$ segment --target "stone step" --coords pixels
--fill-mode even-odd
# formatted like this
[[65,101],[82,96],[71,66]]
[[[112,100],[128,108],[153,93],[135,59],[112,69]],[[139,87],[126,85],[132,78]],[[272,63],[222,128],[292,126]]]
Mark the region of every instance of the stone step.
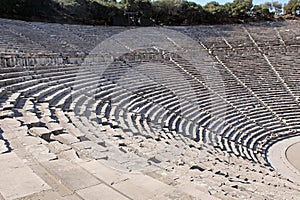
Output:
[[0,162],[6,164],[0,165],[0,182],[6,184],[0,184],[0,194],[7,200],[11,200],[28,196],[37,193],[44,191],[50,190],[52,188],[38,176],[27,166],[24,163],[15,153],[11,152],[6,154],[0,154]]
[[41,137],[42,138],[47,141],[50,141],[51,131],[48,129],[44,127],[33,127],[29,129],[29,133],[35,136]]

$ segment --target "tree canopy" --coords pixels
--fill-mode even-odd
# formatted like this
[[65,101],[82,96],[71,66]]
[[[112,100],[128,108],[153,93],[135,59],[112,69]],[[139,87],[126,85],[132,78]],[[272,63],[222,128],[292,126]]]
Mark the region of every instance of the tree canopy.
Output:
[[291,15],[295,15],[300,16],[300,0],[290,0],[284,7],[285,13]]
[[282,12],[283,5],[278,2],[267,2],[261,5],[253,5],[252,0],[235,0],[231,3],[221,5],[215,1],[212,1],[203,6],[184,0],[123,0],[119,1],[113,0],[1,0],[2,5],[0,8],[0,17],[27,20],[44,21],[64,23],[94,24],[105,25],[149,25],[153,24],[160,25],[186,25],[209,24],[238,23],[242,23],[266,20],[273,20],[284,13],[290,16],[295,16],[299,15],[300,4],[300,0],[290,0],[284,7],[285,12]]

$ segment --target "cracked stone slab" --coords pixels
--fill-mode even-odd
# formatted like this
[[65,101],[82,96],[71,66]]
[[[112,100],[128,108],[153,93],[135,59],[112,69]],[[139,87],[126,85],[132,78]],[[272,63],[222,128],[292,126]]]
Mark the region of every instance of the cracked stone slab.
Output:
[[51,116],[51,113],[49,109],[49,103],[39,103],[38,106],[39,108],[42,112],[43,116]]
[[64,130],[60,125],[60,124],[52,122],[53,123],[49,123],[47,124],[48,128],[52,133],[56,135],[61,134],[62,134]]
[[36,159],[41,162],[46,161],[57,159],[57,155],[50,153],[50,151],[48,147],[42,144],[37,144],[39,145],[34,145],[26,146],[26,150]]
[[60,159],[61,158],[68,160],[78,160],[79,158],[75,150],[71,149],[70,150],[64,151],[63,151],[58,155]]
[[205,199],[218,200],[219,198],[209,195],[208,191],[206,191],[206,193],[200,190],[199,189],[200,186],[197,187],[193,186],[192,186],[188,183],[184,183],[184,184],[177,185],[176,188],[180,191],[185,192],[185,193],[190,195],[194,197],[194,198],[199,197],[197,198],[202,197],[199,199]]
[[53,141],[49,143],[49,147],[51,151],[52,152],[56,154],[58,154],[64,151],[70,150],[71,148],[70,146],[63,144],[57,141]]
[[41,138],[30,136],[25,136],[23,137],[19,137],[20,141],[24,146],[35,145],[41,144],[42,143],[41,139],[42,140]]
[[108,149],[100,145],[95,143],[96,142],[88,141],[83,141],[81,142],[75,143],[73,144],[74,148],[78,149],[79,150],[88,149],[92,149],[96,151],[103,152],[109,151],[108,150]]
[[86,135],[78,129],[72,124],[71,123],[67,123],[66,125],[65,123],[65,129],[70,133],[76,137],[82,137]]
[[128,198],[119,192],[104,184],[101,184],[97,185],[87,188],[77,191],[75,192],[84,199],[86,200],[90,200],[99,199],[100,196],[102,198],[100,199],[118,200],[126,200],[130,199]]
[[34,127],[30,129],[29,130],[29,131],[32,135],[40,137],[46,140],[47,141],[51,140],[50,139],[51,133],[51,131],[44,127]]
[[96,151],[92,149],[89,149],[82,152],[86,153],[92,158],[96,160],[100,160],[104,159],[105,160],[109,159],[108,153],[106,152],[104,152]]
[[55,200],[53,199],[58,200],[62,200],[67,199],[61,196],[56,192],[49,190],[47,191],[43,191],[39,193],[38,193],[22,198],[22,200]]
[[153,178],[143,174],[130,174],[128,179],[122,182],[116,183],[116,184],[112,186],[119,191],[127,195],[128,196],[133,199],[161,199],[159,198],[154,198],[159,194],[169,193],[172,191],[172,187]]
[[46,162],[43,162],[42,165],[55,176],[56,179],[61,182],[65,185],[71,190],[74,191],[82,189],[96,185],[100,183],[100,181],[78,165],[74,164],[71,162],[64,159],[59,159],[57,160],[50,161]]
[[26,125],[28,125],[34,127],[38,127],[40,123],[40,121],[37,116],[36,116],[33,114],[28,114],[28,115],[21,117],[18,118]]
[[4,119],[0,120],[0,124],[2,128],[4,126],[11,127],[20,127],[21,125],[21,124],[18,120],[9,118]]
[[71,144],[78,142],[79,142],[81,141],[74,136],[70,134],[59,134],[61,135],[53,136],[53,139],[58,141],[64,144],[70,145]]
[[41,122],[47,124],[56,122],[53,120],[55,119],[53,119],[49,116],[44,116],[41,118],[40,119]]
[[80,163],[81,167],[93,174],[95,176],[102,180],[104,182],[110,185],[112,185],[114,184],[128,179],[128,175],[127,177],[126,174],[121,171],[108,167],[102,164],[99,161],[93,160],[89,162]]
[[8,200],[13,199],[20,198],[47,190],[51,189],[51,187],[32,171],[29,167],[24,164],[20,158],[14,153],[9,153],[5,154],[0,154],[0,163],[6,163],[0,165],[0,182],[5,184],[0,184],[0,192],[3,197]]

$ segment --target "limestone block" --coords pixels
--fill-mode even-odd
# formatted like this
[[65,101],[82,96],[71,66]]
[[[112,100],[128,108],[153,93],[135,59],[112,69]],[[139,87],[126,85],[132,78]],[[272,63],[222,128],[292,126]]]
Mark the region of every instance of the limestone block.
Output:
[[60,125],[60,124],[53,122],[52,123],[48,123],[47,126],[48,128],[53,134],[57,135],[63,133],[63,129],[64,130]]
[[59,134],[61,135],[53,136],[53,139],[58,141],[64,144],[66,144],[68,145],[81,141],[78,139],[74,136],[70,134]]
[[100,181],[79,166],[68,161],[64,159],[57,159],[59,160],[55,160],[47,162],[42,163],[44,167],[50,171],[56,178],[68,187],[73,191],[74,191],[90,187],[96,185],[100,183]]
[[65,159],[67,160],[71,160],[69,161],[74,160],[78,160],[79,158],[75,150],[71,149],[65,151],[63,151],[58,155],[60,159],[61,158]]
[[39,145],[31,145],[26,147],[26,150],[30,153],[31,153],[34,158],[41,162],[44,161],[54,160],[58,158],[57,157],[55,154],[51,153],[50,152],[49,148],[42,144],[37,144]]
[[44,127],[31,127],[33,128],[29,129],[29,133],[35,136],[41,137],[42,138],[47,141],[50,141],[51,131]]
[[42,143],[41,139],[36,137],[30,136],[27,136],[23,137],[19,137],[20,142],[24,145],[26,146],[31,145],[35,145],[40,144]]
[[49,143],[49,148],[51,151],[52,152],[56,154],[58,154],[62,152],[62,151],[66,151],[71,149],[72,148],[68,146],[68,145],[60,143],[61,142],[55,141],[53,141]]
[[119,192],[104,184],[100,184],[95,186],[76,191],[76,193],[84,199],[87,200],[93,200],[101,198],[101,199],[118,200],[124,200],[129,199],[123,195]]
[[6,184],[0,184],[0,192],[3,197],[8,200],[13,199],[20,198],[47,190],[52,189],[27,166],[17,156],[15,153],[9,153],[5,154],[0,154],[0,163],[6,163],[0,166],[0,182]]

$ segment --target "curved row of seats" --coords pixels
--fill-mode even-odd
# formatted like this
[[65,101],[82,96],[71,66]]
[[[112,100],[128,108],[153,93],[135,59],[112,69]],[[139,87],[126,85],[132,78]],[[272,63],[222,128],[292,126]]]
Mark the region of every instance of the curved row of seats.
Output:
[[0,35],[2,43],[4,43],[1,52],[34,53],[66,53],[66,54],[82,52],[89,52],[106,38],[122,31],[127,30],[123,27],[119,27],[112,30],[106,29],[96,28],[92,26],[86,26],[68,25],[49,23],[27,22],[14,20],[0,19],[1,34]]
[[[230,99],[221,98],[212,94],[204,85],[200,88],[201,84],[192,82],[192,79],[186,86],[185,79],[180,81],[171,67],[158,67],[154,65],[148,65],[144,64],[140,67],[131,67],[125,78],[118,71],[124,72],[122,64],[112,68],[105,74],[93,74],[86,70],[80,70],[78,66],[47,68],[28,68],[25,74],[29,77],[35,77],[36,81],[29,80],[25,82],[14,75],[10,76],[11,73],[3,74],[3,77],[16,81],[16,83],[9,86],[26,97],[34,97],[37,102],[49,102],[52,106],[68,104],[63,101],[69,101],[70,106],[63,109],[72,111],[79,116],[83,114],[84,110],[78,110],[87,99],[88,93],[85,92],[86,88],[93,88],[88,92],[97,99],[102,99],[101,103],[106,104],[105,110],[98,113],[102,117],[101,122],[106,118],[107,123],[113,123],[110,121],[120,122],[121,118],[131,113],[142,115],[141,119],[137,120],[128,116],[124,119],[129,119],[127,126],[123,123],[121,127],[127,130],[135,128],[137,133],[153,134],[152,123],[184,135],[193,139],[205,142],[210,142],[216,146],[220,146],[226,151],[231,152],[258,162],[257,153],[261,153],[259,148],[260,140],[264,139],[269,132],[276,133],[276,127],[274,123],[270,123],[270,115],[265,118],[269,118],[265,123],[258,113],[248,111],[250,116],[253,114],[256,118],[249,117],[238,108],[232,105]],[[191,84],[196,84],[192,91],[186,92],[185,88],[191,87]],[[282,132],[282,126],[277,122],[279,131]],[[76,95],[77,90],[82,91],[83,94]],[[96,71],[99,66],[95,66],[92,71]],[[60,73],[51,73],[52,69]],[[120,110],[124,111],[122,115],[118,114]],[[195,94],[211,94],[206,96]],[[168,78],[165,78],[164,74],[168,74]],[[8,96],[7,99],[16,98]],[[104,105],[98,105],[97,108],[102,107]],[[128,63],[125,68],[132,64]],[[91,109],[90,113],[96,112]],[[261,114],[266,115],[267,111]],[[111,127],[117,127],[115,124]],[[81,100],[77,100],[80,96]],[[146,123],[142,121],[146,119]]]
[[[164,106],[163,103],[164,103],[163,98],[168,99],[172,96],[168,97],[167,92],[163,92],[165,91],[157,86],[152,87],[154,88],[150,88],[150,93],[144,92],[152,98],[146,100],[153,102],[152,103],[152,104],[156,103],[161,104],[160,108],[161,109],[156,112],[151,112],[155,109],[148,109],[151,111],[150,114],[147,114],[147,111],[145,111],[141,110],[141,113],[145,113],[146,116],[152,116],[152,120],[157,121],[155,122],[160,123],[165,120],[159,120],[160,118],[164,119],[173,119],[166,116],[161,116],[163,117],[159,116],[165,114],[170,114],[171,112],[170,111],[164,112],[164,108],[168,108],[168,106]],[[118,82],[121,86],[125,87],[132,93],[135,89],[131,87],[136,87],[135,85],[132,85],[128,78],[127,76],[124,83],[122,78],[120,83],[120,78]],[[193,128],[187,127],[186,127],[184,131],[186,135],[196,135],[197,138],[197,132],[193,134]],[[114,98],[111,98],[111,93],[107,93],[110,95],[108,97],[104,96],[101,97],[104,99],[110,99],[110,101],[114,101],[118,102],[118,98],[114,100]],[[140,106],[144,104],[146,103],[142,101],[140,101],[142,100],[137,97],[136,97],[135,102]],[[130,80],[135,80],[135,82],[138,75],[137,75],[131,72],[130,75],[132,75],[132,79]],[[179,123],[179,129],[181,128],[182,130],[181,126],[186,126],[187,122],[183,123],[181,122],[182,124]],[[112,74],[116,73],[113,71],[111,72],[113,73],[109,75],[110,78],[115,80],[118,79],[112,76]],[[126,109],[127,108],[131,106],[129,106],[123,105],[121,104],[120,108]],[[206,124],[196,120],[196,125],[193,121],[194,127],[199,123],[200,124]],[[207,120],[207,124],[212,125],[210,126],[214,127],[214,123],[210,123]],[[144,78],[140,80],[141,84],[146,79]],[[124,91],[120,90],[122,95],[124,95]],[[148,84],[146,80],[147,86],[148,89],[149,87],[149,82]],[[125,100],[126,103],[131,103],[130,101],[126,101],[126,98]],[[189,100],[184,103],[189,104]],[[186,106],[188,107],[192,110],[190,105]],[[141,90],[142,86],[137,87],[139,88]],[[188,114],[184,113],[183,117]],[[162,93],[166,95],[162,96],[161,95]],[[179,97],[184,98],[184,95]],[[147,107],[143,108],[146,110],[148,108]],[[210,138],[208,137],[210,136],[206,135],[204,136]],[[107,116],[107,112],[102,112],[105,113]],[[130,84],[127,87],[126,84]],[[223,126],[219,125],[219,128]],[[177,114],[176,111],[175,109],[175,114]],[[153,96],[152,94],[157,94]],[[135,107],[133,107],[133,111],[134,110]],[[204,117],[200,117],[200,119],[202,118]],[[241,153],[237,153],[238,155]],[[105,116],[108,118],[110,117]],[[172,127],[176,127],[176,124],[175,126]],[[205,129],[209,129],[209,126],[208,128]],[[158,96],[158,98],[155,97]],[[136,101],[137,98],[138,101]],[[125,128],[128,129],[128,127]]]
[[[260,96],[259,92],[261,89],[268,90],[272,85],[280,88],[276,80],[265,86],[259,85],[262,75],[258,75],[258,81],[254,80],[252,75],[250,80],[244,78],[255,70],[241,65],[243,63],[234,63],[237,53],[231,58],[227,53],[225,58],[221,58],[231,71],[229,72],[220,65],[215,66],[224,80],[224,85],[212,84],[209,89],[204,83],[212,80],[207,80],[211,74],[198,74],[197,70],[185,65],[184,61],[175,60],[188,70],[189,74],[183,74],[185,82],[179,83],[176,76],[171,76],[173,69],[166,71],[159,71],[158,67],[134,68],[142,74],[146,74],[150,80],[147,84],[147,89],[138,84],[135,86],[148,95],[139,95],[131,98],[137,98],[136,103],[132,108],[123,104],[114,106],[115,110],[124,110],[123,117],[127,107],[131,113],[135,108],[143,107],[139,111],[147,117],[141,117],[154,121],[162,126],[186,135],[196,140],[210,141],[218,146],[227,147],[227,150],[257,161],[252,151],[258,152],[260,140],[264,140],[267,136],[282,134],[284,128],[289,135],[291,130],[297,128],[295,109],[299,108],[290,100],[287,108],[278,107],[278,102],[274,102],[274,97],[279,91]],[[31,69],[18,75],[23,77],[13,77],[16,73],[3,75],[3,83],[8,84],[17,82],[12,87],[19,90],[18,83],[22,80],[23,89],[18,91],[22,94],[33,97],[38,101],[46,101],[53,105],[57,104],[67,109],[65,105],[73,103],[74,90],[99,84],[99,80],[90,80],[96,77],[92,74],[88,76],[83,71],[83,80],[78,74],[78,68],[67,70],[65,66],[62,72],[48,72],[49,68],[45,68],[46,74],[40,69],[31,74]],[[135,93],[135,89],[130,81],[135,79],[133,75],[119,84],[125,89]],[[27,24],[27,26],[34,27],[43,33],[54,34],[55,32],[48,30],[47,25],[39,24]],[[117,71],[110,71],[105,78],[116,81],[122,63],[113,68]],[[109,88],[101,87],[102,93],[110,96],[95,95],[98,98],[115,99]],[[264,102],[271,107],[266,108],[250,93],[245,90],[245,86],[250,88]],[[224,33],[224,27],[215,27],[216,34],[212,40],[214,45],[216,38]],[[228,51],[236,45],[226,38],[226,34],[221,40],[227,44]],[[250,150],[250,152],[237,150],[231,145],[236,143]],[[240,56],[239,62],[248,63],[249,56]],[[169,96],[170,89],[156,84],[174,84]],[[9,28],[21,32],[25,30],[16,25]],[[229,73],[235,74],[244,85],[239,84]],[[261,58],[260,64],[265,61],[258,54],[254,54],[256,61]],[[227,89],[224,94],[219,94],[214,91],[221,91],[223,86]],[[186,87],[192,87],[194,93],[186,92]],[[51,76],[51,80],[45,78],[40,80],[38,76]],[[110,120],[109,111],[103,116]],[[182,111],[179,105],[184,105],[187,109]],[[8,102],[14,101],[16,95],[11,97]],[[148,86],[151,81],[155,83],[152,88]],[[262,70],[262,73],[273,73],[269,71]],[[118,103],[118,92],[117,90],[115,96]],[[149,71],[156,72],[149,77]],[[185,101],[178,101],[177,95]],[[220,144],[226,140],[230,144]],[[22,74],[30,72],[29,77]],[[209,94],[205,99],[202,94]],[[263,65],[256,63],[253,67]],[[213,27],[209,27],[207,31],[211,31]],[[142,106],[148,102],[147,108]],[[157,104],[157,108],[153,108],[153,104]],[[116,86],[111,85],[112,91]],[[287,95],[282,91],[281,96]],[[6,92],[2,89],[2,96]],[[56,39],[65,36],[59,35]],[[127,94],[121,90],[122,95]],[[202,29],[201,34],[206,34]],[[79,113],[75,108],[74,113]],[[37,42],[42,38],[36,38]],[[141,77],[140,81],[146,81]],[[292,108],[293,112],[287,112]],[[152,129],[148,127],[147,132]],[[33,75],[37,76],[32,80]],[[241,66],[241,70],[236,67]],[[201,98],[196,94],[201,94]],[[226,131],[223,135],[224,127]],[[110,104],[107,108],[111,108]],[[203,131],[199,131],[200,127]]]
[[[297,60],[292,56],[287,58],[291,60],[284,59],[288,54],[296,55],[298,51],[297,42],[291,46],[290,41],[297,40],[297,35],[294,31],[298,28],[294,28],[294,21],[287,24],[277,24],[269,23],[258,26],[248,25],[243,28],[242,27],[236,28],[232,26],[228,28],[210,27],[210,30],[220,37],[214,37],[211,45],[207,39],[212,35],[203,35],[200,29],[195,34],[197,37],[208,49],[213,50],[213,54],[219,57],[230,73],[234,75],[250,92],[253,97],[257,97],[265,106],[261,113],[262,117],[255,120],[262,124],[266,124],[267,129],[273,132],[265,131],[257,137],[267,136],[265,142],[272,143],[282,139],[297,135],[299,125],[295,122],[298,115],[299,105],[297,101],[297,90],[294,85],[289,82],[289,63],[293,62],[292,66],[297,64]],[[258,108],[254,104],[253,109],[246,108],[246,113],[257,117]],[[266,33],[271,33],[266,35],[259,33],[261,28],[266,29]],[[267,57],[263,57],[263,53],[267,50]],[[224,47],[217,44],[228,44]],[[238,45],[234,42],[244,42]],[[192,30],[190,35],[194,35],[194,31]],[[280,67],[276,63],[282,63]],[[278,61],[283,58],[282,62]],[[285,69],[285,73],[281,72]],[[287,29],[292,27],[292,30]],[[233,36],[237,31],[238,33]]]
[[[22,67],[0,68],[0,120],[15,117],[27,130],[27,137],[40,137],[49,149],[48,156],[41,159],[55,159],[60,157],[72,160],[82,158],[101,160],[121,168],[129,169],[155,167],[164,169],[168,175],[179,183],[187,174],[180,174],[180,178],[175,177],[174,166],[191,165],[190,171],[199,170],[199,176],[195,175],[188,177],[200,183],[207,184],[216,191],[230,191],[227,197],[237,198],[236,194],[245,195],[245,198],[258,197],[278,191],[280,197],[297,194],[295,186],[266,167],[255,163],[268,164],[266,154],[269,146],[278,141],[299,134],[299,105],[294,96],[298,97],[297,80],[297,48],[289,46],[294,37],[279,27],[275,36],[267,40],[265,35],[260,37],[255,27],[247,26],[247,29],[259,45],[270,45],[267,56],[272,64],[294,95],[287,92],[273,70],[268,66],[261,53],[249,38],[242,26],[203,26],[194,28],[187,27],[182,29],[204,44],[213,58],[218,57],[214,63],[204,62],[203,66],[196,66],[174,53],[162,52],[154,49],[132,52],[117,58],[112,58],[109,66],[102,55],[90,54],[82,64],[55,63],[51,66],[43,66],[39,65]],[[87,26],[16,22],[10,21],[4,26],[10,29],[5,31],[7,44],[0,43],[0,48],[7,53],[10,45],[16,43],[14,50],[23,49],[26,53],[31,49],[48,52],[88,51],[89,47],[103,40],[110,35],[124,30],[124,28],[100,28]],[[295,75],[289,74],[289,68],[284,61],[295,60],[291,65],[291,69]],[[55,145],[61,145],[65,151],[54,150]],[[271,33],[274,27],[266,26],[267,33]],[[34,28],[33,36],[25,31]],[[38,157],[38,152],[29,151]],[[9,151],[9,146],[5,145],[5,149]],[[24,29],[18,28],[24,24]],[[14,40],[20,36],[20,41]],[[53,45],[47,45],[51,40]],[[76,41],[72,40],[73,35]]]

